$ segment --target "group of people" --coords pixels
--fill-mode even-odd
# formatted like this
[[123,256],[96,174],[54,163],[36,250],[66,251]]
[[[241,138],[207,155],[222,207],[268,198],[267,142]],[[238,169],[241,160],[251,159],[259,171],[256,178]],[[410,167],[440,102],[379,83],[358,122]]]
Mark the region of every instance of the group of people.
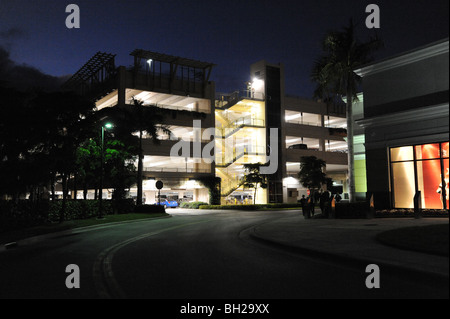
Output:
[[307,197],[303,194],[300,202],[302,209],[303,215],[306,219],[314,216],[315,212],[315,207],[318,203],[322,213],[327,217],[330,212],[330,208],[331,202],[334,198],[338,203],[341,199],[340,194],[332,194],[327,190],[319,192],[317,191]]

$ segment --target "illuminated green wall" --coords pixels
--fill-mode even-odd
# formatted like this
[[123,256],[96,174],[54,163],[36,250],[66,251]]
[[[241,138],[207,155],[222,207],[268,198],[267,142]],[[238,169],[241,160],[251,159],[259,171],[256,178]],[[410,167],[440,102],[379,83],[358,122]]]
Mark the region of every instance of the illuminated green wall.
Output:
[[355,183],[355,191],[358,192],[367,192],[366,171],[366,163],[365,159],[355,159],[354,163]]

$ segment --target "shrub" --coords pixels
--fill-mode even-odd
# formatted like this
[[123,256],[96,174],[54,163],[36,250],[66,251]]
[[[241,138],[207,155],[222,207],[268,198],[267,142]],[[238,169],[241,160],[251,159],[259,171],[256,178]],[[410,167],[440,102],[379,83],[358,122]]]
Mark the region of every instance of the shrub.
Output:
[[198,209],[199,209],[199,206],[204,205],[208,205],[208,203],[199,201],[194,201],[196,202],[182,202],[180,205],[181,208]]
[[16,229],[18,228],[34,226],[42,223],[46,221],[48,217],[49,203],[48,201],[32,202],[28,200],[21,200],[16,203],[12,201],[0,201],[0,231]]
[[[94,217],[98,216],[99,212],[99,200],[66,200],[66,209],[64,217],[65,220],[85,219]],[[55,201],[49,201],[50,204],[48,212],[48,220],[53,221],[58,221],[60,218],[60,212],[62,205],[62,200],[57,200]],[[102,200],[102,215],[110,215],[114,213],[113,204],[111,200]]]
[[257,205],[201,205],[200,204],[199,209],[223,209],[234,210],[232,209],[241,210],[256,210],[261,206]]
[[127,199],[113,200],[113,207],[114,213],[122,214],[126,214],[131,213],[135,210],[135,205],[134,200],[130,198],[131,199]]
[[136,213],[165,213],[165,209],[164,206],[160,205],[147,205],[143,204],[145,205],[139,205],[135,206],[134,211]]
[[[62,206],[62,200],[57,200],[53,201],[47,200],[42,200],[34,202],[29,200],[21,200],[16,203],[12,201],[0,201],[0,230],[11,230],[26,227],[34,226],[48,222],[56,222],[60,220],[60,213]],[[98,200],[67,200],[64,218],[65,220],[84,219],[94,217],[98,215]],[[102,208],[103,214],[113,214],[112,202],[109,200],[102,200]]]
[[301,208],[301,204],[299,203],[273,203],[269,204],[265,204],[266,208]]
[[[60,219],[60,213],[62,206],[62,200],[57,200],[53,201],[47,200],[43,200],[34,202],[29,200],[21,200],[17,202],[11,201],[0,201],[0,232],[41,225],[47,222],[58,222]],[[102,215],[111,215],[117,213],[123,214],[135,212],[150,213],[165,213],[164,206],[154,205],[142,205],[136,208],[132,199],[114,200],[102,200]],[[88,219],[98,216],[99,210],[99,204],[98,200],[66,200],[66,206],[64,220]]]
[[189,206],[189,202],[183,202],[178,206],[181,208],[188,208]]
[[299,208],[300,210],[300,204],[298,203],[272,203],[268,204],[262,204],[240,205],[202,205],[198,208],[203,209],[226,209],[245,210],[249,211],[270,208]]
[[336,218],[366,218],[368,210],[369,210],[369,203],[365,202],[358,202],[352,203],[346,202],[342,203],[336,203],[335,210],[335,214]]
[[[415,217],[414,209],[385,209],[381,210],[377,210],[375,216],[378,217],[386,218],[393,217]],[[422,216],[425,217],[444,217],[448,218],[449,216],[449,212],[448,210],[440,209],[422,209]]]

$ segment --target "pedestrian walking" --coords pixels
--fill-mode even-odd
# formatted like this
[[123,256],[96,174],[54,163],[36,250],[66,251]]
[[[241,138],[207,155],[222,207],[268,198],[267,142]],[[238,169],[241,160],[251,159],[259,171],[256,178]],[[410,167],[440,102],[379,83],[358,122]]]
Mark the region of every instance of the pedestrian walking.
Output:
[[306,200],[305,195],[302,195],[302,199],[301,197],[300,202],[302,208],[302,212],[304,217],[306,216],[307,206],[307,198]]
[[308,201],[309,205],[308,205],[309,207],[309,216],[314,216],[315,210],[315,196],[310,196],[309,199],[309,203]]
[[330,195],[329,191],[324,191],[320,196],[320,207],[322,214],[328,217],[328,207],[330,199]]

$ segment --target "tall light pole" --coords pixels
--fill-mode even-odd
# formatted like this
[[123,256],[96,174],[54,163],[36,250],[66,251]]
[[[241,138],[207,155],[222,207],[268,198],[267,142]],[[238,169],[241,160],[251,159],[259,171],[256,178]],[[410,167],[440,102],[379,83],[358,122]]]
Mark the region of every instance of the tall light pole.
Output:
[[106,124],[102,125],[101,132],[101,152],[100,173],[100,178],[99,199],[99,204],[98,219],[103,219],[102,195],[103,189],[103,175],[104,155],[104,133],[105,129],[109,129],[113,127],[114,126],[110,123],[104,123]]

